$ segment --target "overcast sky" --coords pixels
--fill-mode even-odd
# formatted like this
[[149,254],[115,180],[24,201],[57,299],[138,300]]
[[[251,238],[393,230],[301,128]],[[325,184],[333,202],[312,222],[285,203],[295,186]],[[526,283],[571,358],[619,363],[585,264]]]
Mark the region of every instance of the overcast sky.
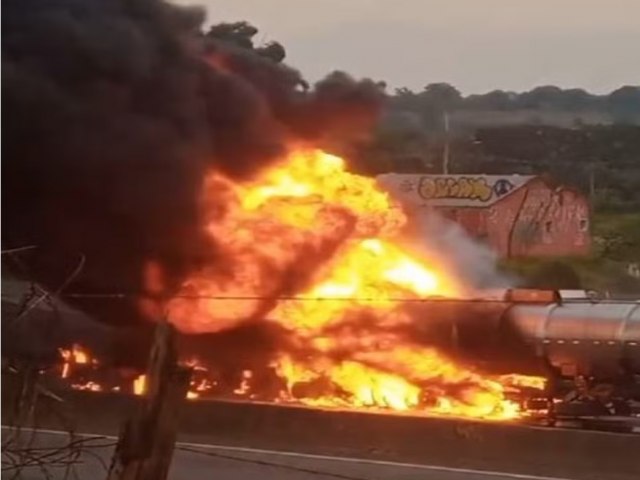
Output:
[[406,86],[417,90],[431,82],[444,81],[453,84],[466,94],[485,92],[496,88],[520,91],[539,85],[554,84],[563,87],[580,87],[596,93],[606,93],[624,84],[640,84],[640,0],[174,0],[180,3],[206,5],[209,22],[248,20],[260,29],[259,40],[278,40],[287,49],[287,62],[301,71],[308,80],[315,80],[336,69],[342,69],[357,77],[365,76],[385,81],[392,87]]

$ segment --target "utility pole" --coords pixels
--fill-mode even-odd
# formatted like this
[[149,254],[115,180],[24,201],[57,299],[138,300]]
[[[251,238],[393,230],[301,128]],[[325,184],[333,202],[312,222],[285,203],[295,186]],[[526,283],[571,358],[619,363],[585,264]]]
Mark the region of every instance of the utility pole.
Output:
[[442,170],[443,174],[448,174],[449,172],[450,143],[449,134],[449,116],[446,110],[443,113],[443,119],[445,136],[445,140],[443,152]]
[[590,199],[592,206],[595,199],[595,164],[593,160],[591,160],[590,165],[589,187],[589,193]]
[[107,480],[167,480],[177,434],[179,413],[185,401],[190,382],[191,370],[177,364],[176,333],[172,325],[164,319],[157,324],[146,375],[146,390],[137,411],[127,420],[121,433]]

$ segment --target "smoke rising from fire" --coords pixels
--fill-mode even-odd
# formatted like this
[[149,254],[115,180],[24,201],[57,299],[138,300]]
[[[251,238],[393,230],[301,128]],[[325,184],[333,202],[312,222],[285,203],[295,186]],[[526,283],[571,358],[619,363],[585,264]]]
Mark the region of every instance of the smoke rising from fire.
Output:
[[[312,140],[319,145],[325,137],[348,134],[372,122],[380,101],[379,87],[372,81],[355,81],[343,73],[334,73],[307,91],[299,72],[247,49],[201,33],[203,14],[199,9],[179,7],[157,0],[10,0],[3,3],[2,82],[3,104],[3,245],[38,245],[38,251],[28,257],[32,274],[48,285],[58,286],[75,266],[79,255],[86,255],[86,265],[72,286],[79,291],[138,291],[144,264],[154,258],[169,274],[169,285],[179,284],[183,275],[218,255],[217,247],[200,229],[198,194],[205,173],[213,168],[231,178],[244,178],[272,162],[290,141]],[[88,302],[83,307],[98,309],[105,317],[127,323],[136,313],[132,302]]]
[[498,270],[497,254],[487,246],[475,240],[458,224],[441,216],[435,211],[430,211],[428,215],[416,215],[418,223],[417,232],[413,235],[420,239],[421,244],[416,248],[437,252],[447,260],[448,265],[469,287],[480,289],[513,287],[518,284],[518,279]]

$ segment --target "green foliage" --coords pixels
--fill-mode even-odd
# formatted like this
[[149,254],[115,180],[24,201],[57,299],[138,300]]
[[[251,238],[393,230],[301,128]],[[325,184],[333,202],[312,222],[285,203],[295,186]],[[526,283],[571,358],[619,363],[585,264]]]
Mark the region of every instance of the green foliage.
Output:
[[594,216],[593,229],[594,254],[596,257],[603,258],[615,261],[632,262],[640,262],[640,213],[628,213],[626,214],[598,214]]
[[390,97],[390,109],[395,110],[411,111],[418,114],[425,119],[425,128],[433,130],[442,129],[437,117],[444,111],[455,111],[492,112],[514,112],[523,111],[533,115],[537,112],[545,112],[572,113],[581,121],[588,124],[588,115],[582,118],[582,114],[597,113],[618,124],[640,124],[640,86],[626,85],[606,95],[593,95],[582,89],[573,88],[565,89],[550,85],[537,87],[527,92],[518,93],[495,90],[485,94],[464,96],[452,85],[445,83],[431,83],[420,92],[414,92],[406,88],[397,89],[394,95]]
[[617,123],[625,124],[634,123],[634,122],[640,109],[640,87],[628,86],[623,86],[610,94],[607,99],[609,109],[614,112]]
[[554,259],[548,262],[541,263],[532,273],[528,280],[528,286],[534,288],[571,289],[580,289],[582,282],[575,268],[569,263]]
[[[560,184],[573,186],[589,196],[595,210],[599,212],[629,212],[640,211],[640,126],[583,126],[579,128],[564,128],[545,126],[524,125],[486,128],[479,129],[472,135],[460,135],[450,138],[450,168],[453,173],[520,174],[535,174],[546,175]],[[440,173],[445,139],[442,133],[431,133],[421,127],[423,119],[416,114],[406,112],[387,114],[374,138],[370,148],[389,157],[389,171],[406,172],[407,158],[420,158],[419,162],[411,163],[412,173]]]
[[591,289],[602,292],[629,293],[640,293],[640,280],[630,275],[628,269],[629,265],[640,261],[640,213],[633,214],[617,214],[595,215],[593,222],[593,229],[594,246],[592,254],[586,257],[540,258],[520,258],[501,261],[501,267],[504,271],[514,274],[522,280],[523,286],[538,288],[574,289]]
[[[499,173],[524,173],[524,168],[533,173],[548,174],[559,183],[573,185],[584,192],[592,195],[592,203],[597,211],[640,211],[640,126],[588,126],[570,129],[545,126],[511,126],[480,129],[474,135],[488,161],[478,160],[476,168],[486,169],[507,159],[517,160],[516,164],[511,164]],[[465,168],[469,166],[458,163],[458,167]]]

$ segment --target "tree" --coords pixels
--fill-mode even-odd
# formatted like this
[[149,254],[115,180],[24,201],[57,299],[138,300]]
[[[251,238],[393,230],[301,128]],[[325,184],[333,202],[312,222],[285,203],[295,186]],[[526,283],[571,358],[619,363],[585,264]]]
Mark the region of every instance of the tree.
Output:
[[393,109],[405,111],[416,112],[419,110],[419,107],[417,99],[417,95],[411,90],[405,87],[394,90],[395,94],[390,98],[389,104]]
[[431,83],[426,86],[419,96],[421,101],[440,111],[450,110],[458,106],[462,100],[462,96],[456,88],[447,83]]
[[558,260],[554,260],[542,264],[535,270],[529,279],[528,286],[532,288],[551,289],[578,289],[582,288],[582,283],[578,274],[572,266],[564,262]]
[[483,95],[470,95],[463,100],[464,107],[476,110],[510,110],[513,106],[513,98],[518,95],[500,90],[495,90]]
[[211,26],[209,30],[206,34],[207,37],[235,45],[242,48],[250,49],[254,49],[253,38],[258,32],[257,28],[245,21],[239,21],[241,22],[226,23],[222,23]]
[[596,97],[583,89],[574,88],[562,91],[561,95],[557,99],[558,101],[557,108],[570,111],[575,111],[586,110],[596,105]]
[[273,41],[258,47],[255,46],[253,40],[259,29],[245,21],[229,23],[222,23],[211,26],[206,36],[210,39],[244,49],[251,50],[260,55],[277,63],[281,63],[286,58],[286,50],[280,43]]
[[436,131],[442,131],[443,127],[443,115],[445,111],[450,111],[458,107],[462,99],[460,92],[454,87],[446,83],[433,83],[426,86],[417,96],[418,111],[422,119],[424,124],[429,130]]
[[640,87],[636,86],[624,86],[612,92],[608,97],[608,105],[617,123],[632,123],[636,120],[640,120]]
[[562,89],[556,86],[549,86],[551,85],[537,87],[528,92],[523,93],[518,96],[517,103],[521,108],[532,109],[551,109],[560,103],[563,93]]
[[286,56],[286,52],[284,48],[280,43],[274,41],[268,43],[263,46],[256,49],[257,53],[272,60],[277,63],[282,62]]

